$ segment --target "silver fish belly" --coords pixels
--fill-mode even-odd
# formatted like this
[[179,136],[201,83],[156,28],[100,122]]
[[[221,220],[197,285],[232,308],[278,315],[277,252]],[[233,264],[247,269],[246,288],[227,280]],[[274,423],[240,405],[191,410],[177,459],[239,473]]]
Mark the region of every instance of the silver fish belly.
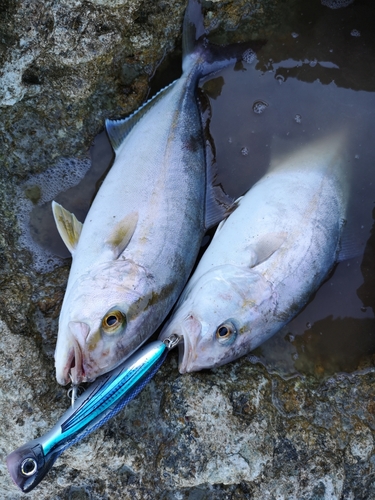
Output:
[[164,338],[173,333],[184,336],[184,344],[180,354],[180,373],[218,366],[227,363],[249,352],[275,333],[299,311],[328,274],[337,259],[345,216],[348,195],[345,148],[345,133],[332,136],[298,150],[274,164],[270,171],[239,200],[237,209],[220,225],[213,239],[181,296],[169,322],[162,331],[160,338]]

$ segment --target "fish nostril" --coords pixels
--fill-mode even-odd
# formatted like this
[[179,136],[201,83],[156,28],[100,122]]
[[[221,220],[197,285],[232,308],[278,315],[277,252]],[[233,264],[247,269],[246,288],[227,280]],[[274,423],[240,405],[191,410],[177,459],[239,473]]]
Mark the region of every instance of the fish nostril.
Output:
[[72,322],[69,322],[69,326],[70,332],[74,338],[79,344],[83,345],[85,342],[90,332],[90,328],[89,325],[83,322],[74,321],[70,321]]

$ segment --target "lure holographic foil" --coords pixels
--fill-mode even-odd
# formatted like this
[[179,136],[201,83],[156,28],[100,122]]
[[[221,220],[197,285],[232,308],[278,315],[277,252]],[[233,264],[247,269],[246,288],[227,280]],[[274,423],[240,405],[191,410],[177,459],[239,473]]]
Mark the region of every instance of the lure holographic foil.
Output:
[[73,407],[66,411],[53,428],[46,434],[25,444],[8,455],[7,460],[7,466],[14,483],[25,493],[30,492],[45,476],[61,453],[69,447],[76,443],[101,426],[120,411],[123,407],[137,395],[155,374],[163,363],[168,352],[177,342],[169,342],[155,341],[142,348],[113,371],[97,379],[76,401]]

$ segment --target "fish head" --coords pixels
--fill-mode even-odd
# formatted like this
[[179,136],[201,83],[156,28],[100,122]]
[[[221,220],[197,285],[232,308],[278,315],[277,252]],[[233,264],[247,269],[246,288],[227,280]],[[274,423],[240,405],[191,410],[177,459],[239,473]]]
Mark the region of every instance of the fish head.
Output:
[[198,280],[194,281],[194,276],[187,286],[176,307],[169,322],[165,326],[160,336],[161,341],[173,333],[183,337],[183,341],[179,345],[179,373],[191,372],[223,365],[245,354],[256,347],[270,335],[270,327],[267,323],[269,315],[273,313],[276,306],[276,297],[271,285],[262,275],[249,269],[244,269],[229,265],[214,268],[202,275]]
[[113,369],[137,349],[147,339],[145,323],[149,315],[149,304],[152,297],[153,279],[143,268],[130,261],[121,259],[99,265],[80,277],[69,287],[64,299],[59,321],[59,328],[55,354],[56,379],[63,386],[71,381],[75,384],[93,381],[100,375]]

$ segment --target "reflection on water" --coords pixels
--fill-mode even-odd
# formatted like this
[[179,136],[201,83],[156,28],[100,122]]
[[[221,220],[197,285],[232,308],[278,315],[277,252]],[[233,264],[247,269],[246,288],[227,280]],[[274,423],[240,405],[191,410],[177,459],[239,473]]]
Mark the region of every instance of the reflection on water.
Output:
[[[345,125],[350,131],[346,154],[352,170],[351,191],[345,239],[352,242],[346,253],[352,257],[341,262],[299,315],[278,334],[256,350],[251,358],[286,376],[301,373],[322,377],[337,371],[351,371],[361,367],[375,365],[372,355],[375,351],[375,229],[372,224],[375,198],[373,141],[375,98],[375,72],[368,70],[375,65],[375,39],[373,32],[375,13],[370,2],[356,2],[343,9],[330,9],[317,2],[301,2],[293,2],[293,11],[283,11],[283,22],[276,31],[267,31],[267,43],[260,49],[254,62],[230,67],[202,81],[201,86],[209,98],[212,110],[210,130],[215,142],[218,172],[218,180],[229,194],[235,197],[242,195],[264,174],[275,151],[281,149],[288,151],[328,134]],[[93,167],[80,184],[59,195],[56,200],[83,220],[96,188],[96,183],[111,163],[112,153],[104,133],[98,137],[92,150]],[[53,226],[49,206],[36,206],[31,217],[34,239],[63,257],[68,256]],[[165,80],[166,68],[161,66],[162,78],[157,80],[162,87],[169,82]],[[179,74],[174,62],[171,79]]]

